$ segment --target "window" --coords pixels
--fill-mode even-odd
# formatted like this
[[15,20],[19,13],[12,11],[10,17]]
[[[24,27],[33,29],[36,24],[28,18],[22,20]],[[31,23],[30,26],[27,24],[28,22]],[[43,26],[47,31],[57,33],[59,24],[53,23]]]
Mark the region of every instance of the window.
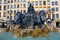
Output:
[[19,2],[19,0],[16,1]]
[[6,2],[6,0],[3,1]]
[[11,3],[13,3],[13,0],[11,0]]
[[13,5],[11,5],[11,8],[13,8]]
[[22,10],[21,11],[22,13]]
[[21,0],[17,0],[20,2],[21,2]]
[[4,11],[3,16],[4,17],[6,17],[5,13],[6,14]]
[[38,1],[36,1],[36,6],[38,6]]
[[11,2],[8,0],[8,4],[9,3]]
[[26,2],[26,0],[23,0],[23,2]]
[[54,2],[52,2],[52,5],[54,5]]
[[16,5],[14,5],[14,8],[16,8]]
[[22,0],[21,1],[22,3]]
[[21,3],[21,7],[22,9],[22,5]]
[[46,1],[43,1],[43,5],[46,5]]
[[7,16],[7,19],[9,19],[9,16]]
[[12,21],[12,17],[11,15],[11,19]]
[[8,10],[10,6],[11,5],[8,5]]
[[4,4],[8,3],[6,1],[6,0],[4,0]]
[[59,14],[56,14],[56,18],[59,18]]
[[48,11],[50,11],[50,7],[48,7]]
[[4,5],[4,10],[6,10],[6,5]]
[[17,2],[20,2],[22,0],[17,0]]
[[55,19],[55,15],[54,13],[52,17]]
[[16,0],[13,1],[16,2]]
[[0,11],[2,7],[0,5]]
[[26,6],[26,4],[24,4],[24,9]]
[[50,5],[50,0],[47,0],[47,4]]
[[10,14],[11,13],[14,11],[10,10]]
[[19,4],[18,3],[17,8],[19,8]]
[[0,18],[1,16],[1,11],[0,13]]
[[24,10],[24,13],[26,13],[26,10]]
[[9,11],[8,12],[9,14]]
[[56,7],[56,11],[58,11],[58,7]]
[[32,5],[34,6],[34,1],[32,1]]
[[14,14],[16,14],[16,10],[14,10]]
[[55,11],[55,8],[52,8],[53,11]]
[[58,5],[58,1],[57,2],[56,0],[55,5]]
[[0,4],[2,4],[2,0],[0,0]]
[[42,1],[39,1],[39,5],[42,5]]

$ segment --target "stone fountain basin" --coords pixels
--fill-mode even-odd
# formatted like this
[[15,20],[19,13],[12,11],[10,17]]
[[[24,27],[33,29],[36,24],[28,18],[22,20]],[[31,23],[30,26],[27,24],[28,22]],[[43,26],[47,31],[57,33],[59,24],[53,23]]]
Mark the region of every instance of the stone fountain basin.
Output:
[[0,28],[0,34],[2,32],[6,32],[6,28]]

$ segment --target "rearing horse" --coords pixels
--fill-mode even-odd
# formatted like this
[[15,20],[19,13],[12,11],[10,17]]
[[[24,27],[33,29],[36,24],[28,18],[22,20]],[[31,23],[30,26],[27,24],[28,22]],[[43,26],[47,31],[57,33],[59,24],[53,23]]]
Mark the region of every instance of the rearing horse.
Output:
[[45,18],[46,14],[46,11],[45,10],[41,10],[40,13],[40,20],[43,25],[46,20],[46,16]]

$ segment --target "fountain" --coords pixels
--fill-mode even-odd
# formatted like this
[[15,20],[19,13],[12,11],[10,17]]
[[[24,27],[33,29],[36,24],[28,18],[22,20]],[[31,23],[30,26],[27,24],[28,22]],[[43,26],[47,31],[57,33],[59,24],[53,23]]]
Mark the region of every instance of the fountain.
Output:
[[[45,16],[46,15],[46,11],[43,10],[42,11],[40,11],[40,15],[38,15],[38,13],[35,12],[34,7],[31,5],[31,2],[28,8],[28,10],[27,13],[23,14],[22,13],[18,12],[15,14],[15,20],[14,20],[16,25],[15,27],[16,27],[16,29],[14,29],[13,34],[17,35],[18,36],[20,35],[20,36],[26,36],[27,35],[29,36],[30,35],[30,36],[34,36],[35,37],[39,35],[44,35],[44,36],[49,33],[49,30],[47,29],[47,27],[45,28],[45,27],[42,29],[43,26],[42,25],[44,25],[45,26],[44,23],[46,21],[46,17]],[[16,34],[15,34],[16,31]],[[43,33],[43,34],[40,34]],[[45,30],[47,30],[45,31]],[[18,35],[17,34],[18,34]],[[29,34],[29,35],[28,35]]]

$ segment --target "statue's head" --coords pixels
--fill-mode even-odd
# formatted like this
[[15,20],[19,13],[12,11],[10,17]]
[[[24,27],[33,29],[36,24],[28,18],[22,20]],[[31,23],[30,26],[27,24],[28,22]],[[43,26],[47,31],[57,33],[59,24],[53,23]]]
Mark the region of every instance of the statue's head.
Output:
[[35,12],[33,5],[30,3],[28,9],[27,13],[28,11],[30,14],[34,12]]

